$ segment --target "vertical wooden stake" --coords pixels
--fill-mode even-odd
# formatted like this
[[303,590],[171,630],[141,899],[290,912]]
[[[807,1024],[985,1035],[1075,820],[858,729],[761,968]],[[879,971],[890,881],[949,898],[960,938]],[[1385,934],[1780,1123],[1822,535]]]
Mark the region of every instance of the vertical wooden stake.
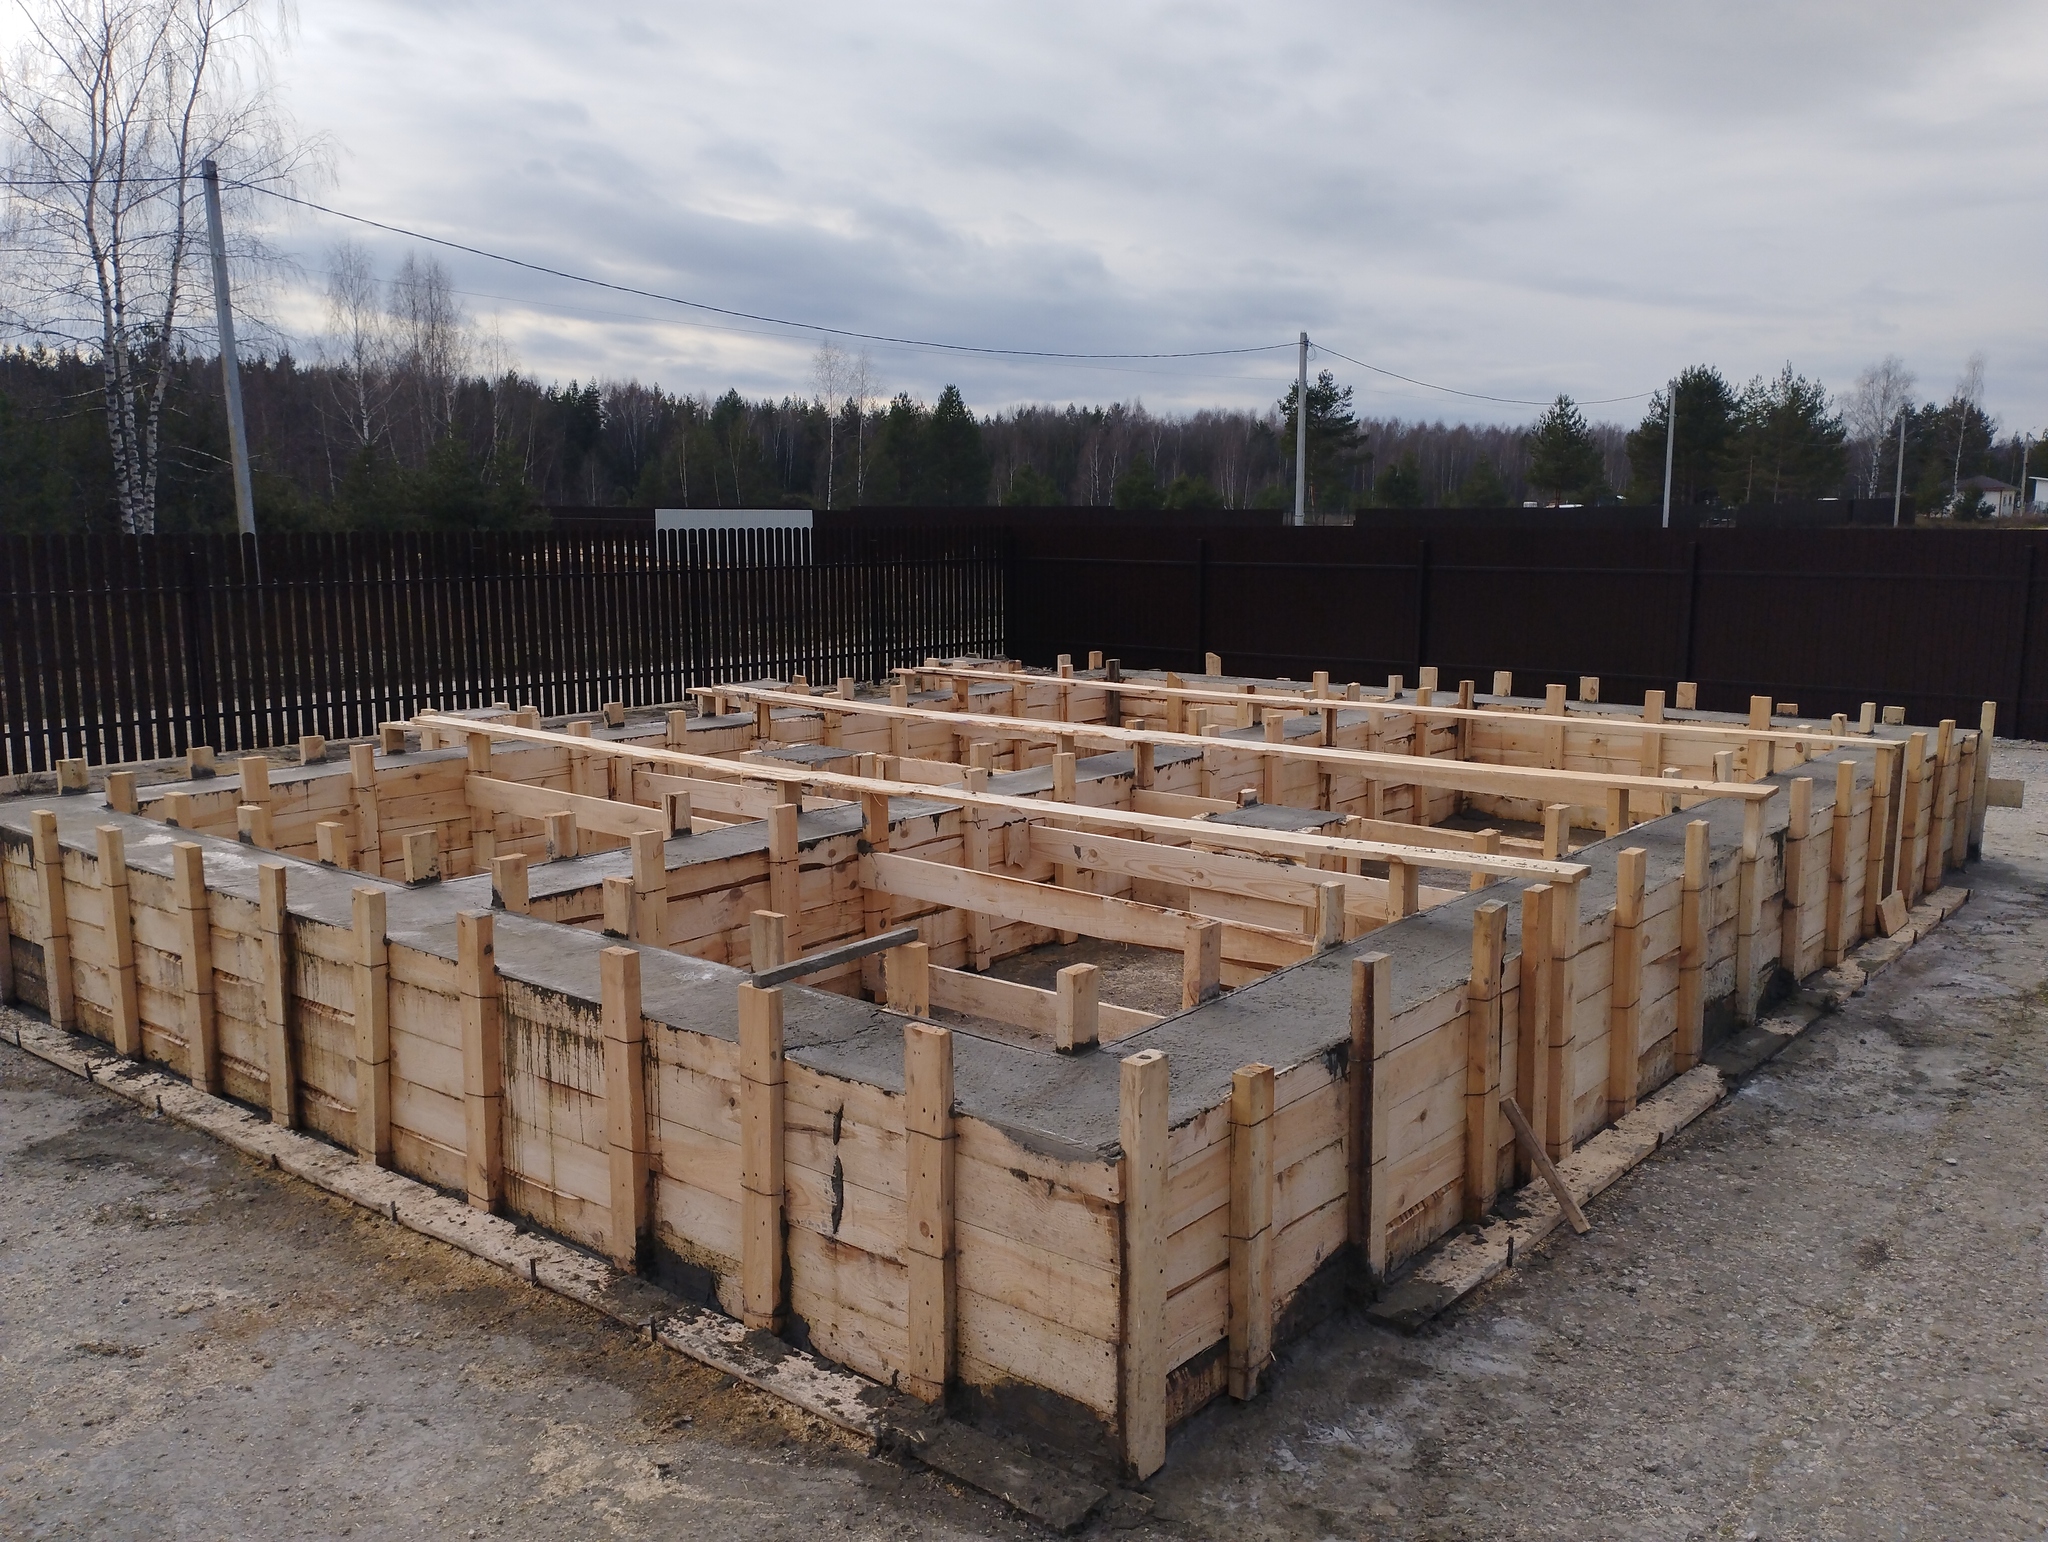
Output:
[[1708,821],[1695,819],[1687,824],[1680,898],[1680,945],[1677,983],[1674,1070],[1682,1073],[1698,1064],[1703,1048],[1704,988],[1708,920],[1705,908],[1709,866]]
[[1492,679],[1492,695],[1497,698],[1511,697],[1513,693],[1513,676],[1511,671],[1494,671]]
[[1927,734],[1919,730],[1908,737],[1905,762],[1894,886],[1909,907],[1918,901],[1920,890],[1920,876],[1924,867],[1931,798],[1927,760]]
[[888,1006],[893,1010],[912,1016],[927,1016],[931,1013],[929,947],[921,941],[901,945],[886,952],[884,971]]
[[[988,810],[976,805],[964,809],[962,834],[964,865],[975,871],[988,872],[993,860]],[[992,962],[993,924],[986,912],[970,911],[967,915],[968,932],[967,941],[969,966],[976,971],[986,971]],[[975,775],[970,769],[970,784]]]
[[1697,682],[1679,682],[1676,687],[1673,705],[1680,710],[1697,710]]
[[[115,1052],[129,1058],[139,1058],[142,1048],[131,904],[122,828],[108,824],[96,827],[98,885],[103,905],[109,981],[112,989],[111,1037]],[[5,927],[0,925],[0,948],[6,948]]]
[[1246,1401],[1256,1394],[1261,1376],[1272,1359],[1275,1305],[1273,1285],[1272,1228],[1276,1177],[1273,1150],[1275,1074],[1271,1065],[1251,1064],[1234,1072],[1230,1108],[1230,1185],[1227,1224],[1229,1287],[1229,1337],[1228,1388],[1231,1398]]
[[1617,864],[1617,895],[1613,924],[1606,1107],[1610,1122],[1632,1111],[1636,1105],[1640,1076],[1640,1007],[1643,964],[1641,931],[1643,919],[1646,849],[1628,847],[1619,853]]
[[1058,971],[1056,978],[1055,1048],[1061,1053],[1072,1053],[1092,1047],[1099,1042],[1099,972],[1097,966],[1085,963],[1068,966]]
[[1823,964],[1829,967],[1839,964],[1848,945],[1846,893],[1855,782],[1855,767],[1852,761],[1845,759],[1837,763],[1834,796],[1829,828],[1828,879],[1824,921]]
[[1223,673],[1223,665],[1220,655],[1210,652],[1204,655],[1204,675],[1208,677],[1220,677]]
[[44,921],[42,952],[48,1013],[52,1026],[69,1031],[77,1026],[75,983],[62,855],[54,812],[36,809],[30,816],[32,862]]
[[[1555,891],[1547,884],[1534,884],[1522,890],[1515,1097],[1536,1131],[1545,1128],[1549,1101],[1547,1011],[1551,996],[1553,935],[1552,904]],[[1517,1145],[1517,1182],[1527,1182],[1533,1174],[1533,1165]]]
[[493,915],[488,911],[462,910],[457,915],[457,985],[460,998],[466,1134],[465,1187],[470,1206],[490,1212],[501,1203],[503,1192],[503,1053],[501,1023],[501,983],[495,967]]
[[1353,961],[1345,1136],[1347,1169],[1347,1238],[1360,1257],[1370,1284],[1383,1280],[1387,1266],[1388,1168],[1392,1086],[1384,1062],[1389,1049],[1388,1025],[1391,1012],[1391,961],[1385,953],[1372,953]]
[[1951,833],[1946,865],[1957,868],[1964,866],[1968,859],[1975,788],[1978,782],[1977,765],[1980,747],[1988,742],[1983,736],[1973,733],[1958,739],[1951,794],[1948,803],[1950,812],[1946,823]]
[[603,1085],[609,1155],[609,1222],[605,1236],[608,1256],[620,1269],[637,1272],[651,1240],[650,1174],[651,1160],[645,1096],[645,1037],[641,995],[641,955],[635,948],[609,947],[601,954],[601,1010],[604,1058]]
[[1866,861],[1857,935],[1870,936],[1875,932],[1877,908],[1890,891],[1888,881],[1896,834],[1894,826],[1898,801],[1894,795],[1900,771],[1900,747],[1895,742],[1874,740],[1874,776],[1866,844]]
[[738,986],[741,1153],[742,1248],[741,1317],[747,1327],[775,1332],[782,1326],[784,1176],[783,1171],[783,1006],[781,989]]
[[[1545,765],[1551,769],[1562,769],[1565,762],[1565,726],[1561,720],[1547,726],[1545,734]],[[1548,718],[1563,719],[1567,712],[1566,687],[1561,683],[1546,684],[1543,713]]]
[[[470,805],[471,872],[488,872],[495,853],[496,815],[488,809]],[[466,734],[467,764],[469,774],[487,776],[491,775],[492,745],[490,734],[482,731]]]
[[904,1095],[906,1156],[907,1358],[905,1384],[909,1393],[928,1403],[941,1403],[953,1371],[955,1348],[956,1251],[954,1241],[954,1165],[952,1040],[948,1029],[916,1022],[905,1025]]
[[390,1036],[388,955],[385,890],[360,886],[352,891],[354,1039],[356,1100],[355,1149],[362,1160],[388,1167],[392,1159],[390,1088]]
[[1763,802],[1749,799],[1743,803],[1743,830],[1741,859],[1739,869],[1736,927],[1735,980],[1735,1004],[1737,1019],[1746,1024],[1754,1022],[1760,991],[1756,936],[1761,928],[1762,897],[1758,870],[1763,842]]
[[183,1028],[186,1053],[185,1073],[195,1089],[207,1093],[217,1092],[217,1047],[209,897],[205,886],[202,848],[196,843],[180,842],[173,845],[172,897],[180,939],[181,989],[184,1000]]
[[1784,848],[1779,963],[1797,978],[1800,942],[1805,923],[1804,897],[1808,879],[1807,863],[1808,839],[1812,822],[1813,778],[1796,776],[1789,784],[1788,828]]
[[440,882],[441,868],[438,829],[407,832],[403,841],[403,872],[406,884],[418,886]]
[[382,837],[375,765],[375,748],[368,743],[349,746],[351,793],[355,816],[354,846],[358,871],[375,876],[381,874],[381,849]]
[[789,932],[788,944],[794,956],[803,952],[798,847],[798,806],[792,801],[773,806],[768,820],[769,852],[769,908],[787,917]]
[[1930,787],[1928,829],[1920,890],[1930,894],[1939,888],[1952,836],[1952,824],[1957,795],[1957,748],[1955,719],[1944,719],[1939,723],[1934,773]]
[[1985,701],[1981,707],[1976,762],[1976,773],[1972,796],[1967,855],[1974,859],[1980,855],[1987,803],[1988,785],[1997,714],[1996,701]]
[[271,821],[271,812],[268,803],[243,803],[237,806],[237,836],[241,843],[266,851],[275,849]]
[[630,923],[630,935],[633,941],[664,948],[667,942],[668,880],[665,861],[666,851],[664,835],[658,830],[637,831],[630,839],[633,895]]
[[1543,858],[1549,861],[1562,860],[1570,855],[1570,806],[1563,804],[1544,805],[1542,823]]
[[262,1007],[271,1123],[288,1129],[296,1127],[297,1085],[293,1051],[291,1018],[293,959],[290,915],[287,906],[287,868],[279,862],[259,865],[259,940],[263,974]]
[[1500,1087],[1501,977],[1504,960],[1506,905],[1498,900],[1482,903],[1474,910],[1471,949],[1471,968],[1466,995],[1467,1007],[1463,1211],[1466,1221],[1477,1221],[1491,1208],[1498,1189],[1498,1102]]
[[1166,1361],[1167,1185],[1169,1154],[1169,1066],[1164,1053],[1147,1049],[1122,1060],[1120,1068],[1120,1113],[1123,1258],[1123,1308],[1120,1401],[1125,1466],[1140,1480],[1163,1467],[1166,1442]]
[[1628,791],[1625,787],[1608,788],[1606,799],[1605,822],[1605,832],[1608,837],[1617,837],[1629,828]]
[[750,969],[757,973],[778,967],[790,960],[786,937],[786,917],[777,912],[758,910],[750,914]]
[[272,796],[269,781],[269,763],[266,756],[258,754],[238,757],[237,765],[241,791],[238,801],[243,804],[267,804]]
[[343,869],[354,869],[355,857],[348,825],[341,821],[320,821],[316,826],[316,858],[322,865]]
[[527,855],[516,853],[494,858],[490,870],[492,907],[516,914],[527,914],[530,909],[530,875]]
[[615,874],[604,877],[601,882],[601,928],[604,936],[619,939],[627,939],[632,935],[634,897],[631,876]]
[[[549,861],[563,860],[576,856],[578,849],[578,840],[573,812],[566,810],[547,814],[542,817],[545,846],[545,859]],[[405,839],[409,868],[413,842],[431,834],[424,831],[421,835],[408,835]],[[408,875],[408,882],[415,881]]]
[[1330,881],[1317,884],[1314,918],[1314,943],[1317,952],[1327,951],[1344,941],[1345,908],[1347,889],[1341,882]]
[[[863,852],[888,852],[891,836],[888,794],[864,793],[861,799],[864,823],[860,847]],[[875,936],[887,930],[891,907],[891,896],[878,889],[862,889],[863,935]],[[884,989],[878,959],[862,961],[862,986],[870,999],[880,999]]]
[[1580,897],[1576,878],[1554,882],[1551,906],[1553,930],[1551,981],[1551,999],[1547,1016],[1550,1034],[1546,1080],[1551,1090],[1550,1121],[1542,1132],[1546,1152],[1556,1162],[1571,1154],[1575,1138],[1577,1087],[1575,1067],[1579,953],[1581,944]]
[[132,815],[136,813],[138,808],[135,772],[123,770],[113,770],[106,773],[105,790],[107,806],[111,810]]
[[1215,920],[1191,920],[1187,927],[1187,939],[1184,951],[1182,1009],[1187,1009],[1220,995],[1223,922]]

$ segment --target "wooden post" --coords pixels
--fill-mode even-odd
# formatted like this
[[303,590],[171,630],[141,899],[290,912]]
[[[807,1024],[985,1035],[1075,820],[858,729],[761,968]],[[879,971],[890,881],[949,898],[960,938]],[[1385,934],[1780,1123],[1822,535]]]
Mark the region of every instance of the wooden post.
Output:
[[1204,675],[1208,677],[1220,677],[1223,673],[1223,665],[1220,655],[1210,652],[1204,655]]
[[1384,1278],[1387,1264],[1388,1155],[1391,1087],[1384,1062],[1390,1048],[1387,1029],[1391,1013],[1391,964],[1388,955],[1375,952],[1353,961],[1345,1136],[1347,1169],[1347,1238],[1362,1260],[1368,1281],[1375,1284]]
[[1803,899],[1806,885],[1808,840],[1812,823],[1812,803],[1813,781],[1812,777],[1795,777],[1789,784],[1788,824],[1783,857],[1783,896],[1781,910],[1779,962],[1797,978],[1800,937],[1804,927]]
[[[1548,884],[1534,884],[1522,890],[1518,1005],[1515,1101],[1524,1109],[1535,1130],[1545,1126],[1549,1099],[1547,1015],[1551,994],[1553,936],[1552,905],[1555,890]],[[1530,1180],[1534,1164],[1518,1150],[1516,1169],[1518,1183]]]
[[1169,1157],[1169,1066],[1164,1053],[1147,1049],[1124,1059],[1120,1066],[1120,1113],[1123,1258],[1123,1313],[1120,1400],[1125,1466],[1140,1480],[1163,1467],[1166,1442],[1166,1362],[1167,1184]]
[[106,773],[105,792],[107,806],[111,810],[132,815],[138,811],[136,775],[133,771],[113,770]]
[[259,948],[263,974],[261,1011],[263,1016],[271,1123],[288,1129],[296,1127],[297,1083],[293,1057],[291,1013],[293,961],[290,917],[287,906],[287,868],[279,862],[259,865]]
[[1625,832],[1629,826],[1628,799],[1628,789],[1617,787],[1606,790],[1605,832],[1608,837],[1615,837]]
[[[471,872],[488,872],[495,853],[496,814],[492,811],[472,805],[470,811]],[[488,732],[479,731],[466,734],[467,766],[469,774],[487,776],[491,774],[492,752],[491,738]]]
[[1739,870],[1734,969],[1735,1005],[1737,1019],[1746,1024],[1754,1022],[1759,993],[1757,935],[1761,925],[1762,898],[1758,868],[1763,842],[1763,802],[1751,800],[1743,804],[1743,835]]
[[1930,894],[1940,887],[1950,842],[1957,794],[1957,748],[1955,719],[1944,719],[1939,723],[1934,777],[1929,790],[1929,818],[1922,873],[1921,891]]
[[1830,968],[1840,963],[1849,942],[1846,908],[1846,891],[1855,782],[1855,767],[1852,761],[1845,759],[1837,763],[1834,796],[1829,829],[1828,881],[1824,923],[1823,963]]
[[615,874],[604,877],[601,882],[601,929],[604,936],[623,940],[631,937],[633,926],[634,893],[631,876]]
[[351,792],[355,815],[355,850],[357,867],[362,872],[375,876],[381,874],[381,826],[375,765],[375,749],[369,744],[350,745],[350,770]]
[[1466,1221],[1478,1221],[1491,1208],[1498,1188],[1498,1102],[1500,1087],[1501,977],[1504,959],[1506,904],[1494,899],[1480,904],[1474,912],[1467,1005],[1463,1211]]
[[787,917],[789,932],[789,945],[794,956],[802,954],[798,845],[798,806],[792,801],[773,806],[768,819],[769,855],[768,874],[769,908]]
[[240,843],[264,850],[274,850],[270,810],[267,803],[243,803],[237,806],[237,836]]
[[661,947],[666,947],[668,883],[665,861],[666,848],[663,833],[657,830],[635,832],[630,839],[633,894],[629,935],[634,942]]
[[530,909],[530,875],[527,855],[515,853],[495,858],[490,867],[492,907],[516,914],[527,914]]
[[1150,789],[1155,781],[1154,760],[1154,745],[1150,740],[1136,742],[1132,747],[1134,764],[1133,789]]
[[1600,701],[1600,683],[1598,677],[1588,676],[1580,676],[1579,681],[1579,700],[1584,703],[1595,704]]
[[603,1083],[609,1163],[609,1222],[605,1236],[608,1257],[622,1270],[638,1272],[651,1239],[650,1172],[651,1159],[645,1096],[644,1018],[642,1014],[640,953],[631,947],[608,947],[601,954],[601,1011],[603,1042]]
[[1573,1150],[1577,1091],[1575,1068],[1578,956],[1581,944],[1580,897],[1577,879],[1563,879],[1554,883],[1551,905],[1553,930],[1551,984],[1551,1000],[1547,1015],[1550,1034],[1546,1080],[1550,1088],[1549,1123],[1543,1130],[1544,1144],[1553,1162],[1561,1160]]
[[1223,922],[1216,920],[1191,920],[1187,927],[1187,939],[1184,951],[1182,1009],[1190,1008],[1220,995]]
[[1646,849],[1628,847],[1619,853],[1617,864],[1617,895],[1613,921],[1612,974],[1610,996],[1606,1109],[1610,1122],[1632,1111],[1636,1105],[1640,1075],[1640,1010],[1643,964],[1641,931],[1643,919]]
[[441,877],[438,829],[409,832],[405,835],[403,845],[403,871],[407,885],[420,886],[438,882]]
[[1317,884],[1313,934],[1316,951],[1323,953],[1344,941],[1345,903],[1348,888],[1342,883],[1334,880]]
[[[545,814],[542,818],[545,846],[545,861],[567,860],[578,853],[578,839],[573,811],[564,810]],[[407,850],[410,854],[410,842],[418,837],[407,836]]]
[[1510,697],[1513,693],[1513,677],[1511,671],[1502,670],[1493,672],[1491,694],[1498,698]]
[[[1545,764],[1551,769],[1563,769],[1565,754],[1565,726],[1561,720],[1547,726],[1545,734]],[[1546,684],[1543,713],[1547,718],[1563,719],[1567,714],[1566,687],[1561,683]]]
[[[864,823],[859,849],[864,853],[888,851],[890,846],[889,799],[887,794],[865,793],[861,799]],[[876,936],[887,929],[891,905],[890,895],[879,889],[862,889],[863,935]],[[884,989],[879,958],[862,961],[862,986],[870,999],[880,999]]]
[[[115,1052],[129,1058],[140,1057],[142,1046],[133,937],[133,922],[122,828],[115,824],[96,826],[96,860],[98,887],[102,901],[107,953],[106,966],[112,991],[111,1038]],[[0,950],[7,947],[4,925],[0,925]],[[4,907],[4,896],[0,896],[0,907]]]
[[1563,860],[1570,855],[1570,805],[1550,804],[1543,807],[1542,825],[1543,859],[1549,861]]
[[457,913],[457,984],[460,997],[466,1134],[465,1185],[469,1205],[480,1210],[493,1211],[503,1199],[503,1082],[500,980],[495,967],[493,915],[490,911],[464,910]]
[[1976,786],[1978,782],[1977,768],[1980,746],[1987,742],[1980,734],[1958,738],[1956,756],[1956,769],[1953,774],[1947,827],[1951,833],[1947,853],[1947,865],[1959,869],[1967,863]]
[[210,1094],[217,1091],[217,1047],[209,897],[205,887],[202,848],[194,842],[180,842],[173,845],[172,898],[180,942],[182,995],[184,999],[183,1028],[186,1052],[186,1076],[196,1090]]
[[678,710],[670,710],[665,714],[664,747],[674,750],[686,749],[688,730],[688,715],[686,711]]
[[1697,682],[1679,682],[1676,687],[1674,705],[1679,710],[1697,710]]
[[912,1016],[928,1016],[931,1011],[929,946],[921,941],[903,944],[886,952],[884,971],[888,1005],[892,1010]]
[[905,1389],[927,1403],[941,1403],[954,1368],[955,1342],[956,1251],[954,1237],[953,1043],[948,1029],[915,1021],[905,1025],[904,1056],[906,1172],[907,1355]]
[[386,895],[382,889],[361,886],[352,890],[354,1039],[356,1098],[355,1150],[363,1160],[389,1167],[392,1157],[390,1090],[390,1037]]
[[12,959],[12,928],[4,875],[4,868],[0,868],[0,1004],[13,1004],[17,999],[14,981]]
[[780,913],[757,909],[750,916],[749,934],[750,950],[750,968],[757,973],[777,967],[789,961],[786,939],[786,918]]
[[[962,834],[964,865],[976,872],[989,872],[993,859],[988,810],[978,805],[971,805],[964,809]],[[967,914],[967,963],[975,971],[987,971],[993,960],[993,923],[986,913],[970,910]],[[969,768],[968,780],[970,791],[985,791],[986,773],[976,768]]]
[[1858,936],[1871,936],[1875,931],[1878,906],[1890,891],[1888,882],[1895,839],[1894,822],[1898,800],[1893,796],[1900,769],[1899,745],[1890,741],[1874,740],[1874,778],[1867,834],[1865,872],[1858,926]]
[[1900,813],[1894,888],[1900,893],[1909,907],[1919,900],[1919,876],[1924,868],[1926,835],[1924,827],[1928,820],[1929,793],[1926,762],[1927,734],[1920,730],[1910,735],[1907,745]]
[[388,755],[397,755],[406,753],[407,749],[405,724],[401,722],[387,722],[379,725],[379,750]]
[[60,796],[83,795],[89,788],[89,763],[84,757],[60,759],[56,762],[57,788]]
[[784,1197],[783,1158],[783,1002],[780,988],[759,988],[743,983],[738,988],[741,1151],[741,1317],[746,1327],[776,1332],[783,1324]]
[[[1262,802],[1272,804],[1280,802],[1283,756],[1269,754],[1260,756],[1260,797]],[[1274,746],[1284,744],[1285,715],[1283,711],[1268,709],[1262,715],[1263,741]]]
[[1703,1048],[1704,986],[1708,922],[1705,905],[1709,868],[1708,821],[1695,819],[1687,824],[1680,898],[1680,945],[1676,995],[1676,1022],[1674,1044],[1674,1070],[1681,1073],[1697,1065]]
[[1056,978],[1055,1048],[1061,1053],[1073,1053],[1093,1047],[1099,1042],[1099,972],[1097,966],[1085,963],[1068,966],[1058,971]]
[[324,735],[301,735],[297,744],[301,765],[308,765],[324,763],[327,757],[327,747]]
[[66,896],[63,877],[63,859],[54,812],[36,809],[30,815],[32,863],[45,924],[42,945],[48,1014],[53,1027],[70,1030],[77,1026],[75,983]]
[[1388,859],[1386,918],[1391,921],[1417,913],[1419,909],[1419,869],[1412,864],[1395,859]]
[[1257,1063],[1238,1069],[1233,1075],[1230,1108],[1230,1185],[1227,1224],[1229,1287],[1229,1337],[1228,1388],[1231,1398],[1246,1401],[1256,1394],[1261,1376],[1272,1359],[1275,1306],[1273,1285],[1272,1226],[1275,1193],[1274,1140],[1275,1073],[1271,1066]]
[[238,801],[244,804],[267,804],[272,796],[269,781],[269,762],[265,755],[255,754],[238,757],[237,765],[241,791]]
[[316,857],[320,864],[341,869],[353,869],[355,865],[353,845],[346,822],[336,820],[319,822],[316,827]]
[[[1996,701],[1985,701],[1981,707],[1976,764],[1976,775],[1973,789],[1967,855],[1973,859],[1981,856],[1981,851],[1997,710]],[[110,775],[109,785],[111,793],[112,779]]]

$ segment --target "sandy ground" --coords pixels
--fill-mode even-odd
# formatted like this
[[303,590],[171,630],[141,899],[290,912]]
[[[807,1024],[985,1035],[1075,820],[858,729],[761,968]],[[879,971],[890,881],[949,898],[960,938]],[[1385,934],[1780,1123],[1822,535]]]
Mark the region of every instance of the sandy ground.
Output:
[[[1406,1339],[1346,1317],[1289,1348],[1255,1404],[1212,1408],[1175,1438],[1167,1470],[1095,1532],[1189,1538],[2042,1538],[2048,1531],[2048,1343],[2044,1343],[2044,1161],[2048,1155],[2048,752],[2001,744],[1994,772],[2028,777],[2031,810],[1993,811],[1970,905],[1593,1207],[1591,1237],[1564,1235],[1422,1334]],[[869,1458],[826,1429],[572,1307],[262,1168],[2,1046],[0,1050],[0,1535],[40,1537],[954,1537],[1040,1535],[996,1504],[919,1470]]]

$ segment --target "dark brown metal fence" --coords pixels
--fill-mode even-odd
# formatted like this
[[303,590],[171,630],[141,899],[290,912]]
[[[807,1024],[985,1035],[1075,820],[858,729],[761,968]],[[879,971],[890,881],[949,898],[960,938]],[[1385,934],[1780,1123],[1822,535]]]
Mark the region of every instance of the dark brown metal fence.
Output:
[[732,531],[643,533],[0,538],[0,761],[9,773],[46,768],[65,755],[109,763],[174,755],[197,743],[231,752],[289,743],[304,733],[353,738],[421,708],[532,703],[548,715],[597,709],[606,700],[679,701],[689,685],[762,676],[875,679],[928,655],[1003,651],[1005,571],[1002,537],[880,530],[813,536],[808,531]]
[[1697,680],[1703,708],[1743,710],[1753,692],[1796,703],[1804,714],[1854,713],[1865,699],[1905,707],[1912,722],[1976,721],[1982,700],[1998,700],[2000,732],[2048,738],[2048,617],[2043,616],[2047,532],[1854,529],[1668,532],[1495,530],[1445,535],[1346,529],[1178,530],[1164,523],[1147,530],[1014,529],[1009,651],[1033,663],[1097,648],[1128,666],[1197,669],[1212,650],[1231,672],[1304,678],[1316,668],[1368,683],[1427,664],[1486,686],[1494,669],[1515,671],[1518,692],[1539,694],[1542,683],[1599,675],[1607,700],[1640,701],[1642,689]]

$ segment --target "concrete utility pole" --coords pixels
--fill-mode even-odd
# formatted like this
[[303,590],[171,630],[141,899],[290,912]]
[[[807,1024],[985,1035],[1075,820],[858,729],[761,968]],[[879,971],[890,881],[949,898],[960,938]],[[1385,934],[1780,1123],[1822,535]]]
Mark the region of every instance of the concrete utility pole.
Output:
[[211,158],[200,163],[210,246],[213,281],[239,530],[244,535],[255,534],[251,479],[227,271],[217,167]]
[[1676,395],[1678,382],[1675,378],[1669,386],[1667,398],[1667,436],[1661,528],[1668,529],[1670,524],[1672,501],[1675,437]]
[[1306,439],[1308,334],[1303,330],[1299,335],[1298,365],[1296,485],[1293,523],[1297,526],[1305,526],[1306,500]]
[[1902,500],[1903,472],[1903,458],[1905,442],[1906,412],[1902,406],[1899,417],[1899,427],[1895,474],[1894,517],[1893,525],[1896,529],[1900,524]]

